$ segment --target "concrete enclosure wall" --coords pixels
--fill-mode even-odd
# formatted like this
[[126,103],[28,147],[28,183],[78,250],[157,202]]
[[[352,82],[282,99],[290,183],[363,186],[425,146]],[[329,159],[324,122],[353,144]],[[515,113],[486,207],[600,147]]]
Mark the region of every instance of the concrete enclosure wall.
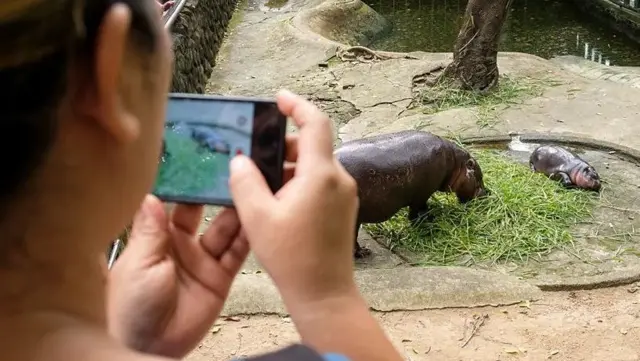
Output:
[[204,93],[205,89],[215,63],[215,59],[223,40],[228,25],[238,2],[237,0],[188,0],[172,27],[174,45],[175,65],[171,92]]

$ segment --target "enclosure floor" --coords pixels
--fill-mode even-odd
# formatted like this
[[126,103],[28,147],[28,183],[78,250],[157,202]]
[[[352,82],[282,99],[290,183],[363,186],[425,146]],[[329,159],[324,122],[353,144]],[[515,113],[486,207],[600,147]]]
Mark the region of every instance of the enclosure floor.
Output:
[[[523,360],[540,361],[544,360],[581,361],[602,360],[619,361],[640,360],[640,295],[639,286],[613,288],[591,291],[546,293],[542,301],[528,305],[494,308],[452,309],[405,312],[375,313],[394,343],[404,354],[407,360],[419,360],[442,361],[463,360],[468,361]],[[289,319],[273,316],[243,316],[224,321],[186,360],[193,361],[228,360],[271,350],[299,341],[293,325]],[[471,330],[474,317],[485,317],[484,322],[473,336]],[[468,345],[462,346],[469,337]]]
[[[543,95],[505,108],[495,115],[495,124],[491,127],[481,126],[472,108],[456,108],[429,115],[406,109],[411,100],[411,78],[447,62],[452,54],[415,52],[410,54],[417,59],[396,59],[371,63],[331,63],[328,68],[317,66],[327,59],[335,45],[291,26],[293,17],[300,11],[318,4],[322,0],[293,0],[277,11],[267,11],[258,0],[248,0],[245,9],[238,12],[218,58],[208,88],[210,93],[272,97],[279,88],[287,88],[310,99],[334,119],[337,143],[370,135],[407,129],[421,129],[439,134],[454,134],[460,136],[488,136],[522,132],[570,133],[640,149],[639,90],[614,81],[586,78],[542,58],[520,53],[499,53],[500,74],[517,77],[550,78],[562,84],[546,90]],[[405,312],[376,313],[385,329],[408,360],[597,360],[640,360],[640,285],[590,291],[544,293],[541,300],[509,307],[451,309]],[[215,327],[199,348],[189,357],[189,361],[224,360],[273,349],[296,340],[295,330],[289,320],[274,316],[233,317]],[[375,257],[371,261],[359,264],[357,268],[389,268],[389,277],[393,278],[393,267],[403,263],[389,252],[373,243],[361,232],[361,240],[374,248]],[[465,322],[486,314],[485,322],[472,337]],[[261,267],[251,258],[244,268],[245,276],[253,276]],[[265,302],[256,302],[254,311],[264,313],[275,312],[264,308]],[[203,224],[204,228],[217,210],[211,207]],[[249,291],[238,290],[237,297],[247,296]],[[435,290],[418,290],[427,295]],[[463,347],[464,340],[471,340]]]

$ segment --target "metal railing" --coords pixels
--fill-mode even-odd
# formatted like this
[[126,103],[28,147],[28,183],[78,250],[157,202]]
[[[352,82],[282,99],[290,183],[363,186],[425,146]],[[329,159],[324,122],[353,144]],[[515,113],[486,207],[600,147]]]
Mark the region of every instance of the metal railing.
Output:
[[[171,29],[177,18],[187,2],[187,0],[177,0],[174,5],[163,14],[162,17],[164,24],[165,29]],[[124,242],[120,239],[116,239],[112,244],[109,250],[107,264],[110,270],[119,255],[121,251],[124,246]]]
[[640,0],[609,0],[613,3],[619,5],[619,6],[636,12],[640,12]]
[[596,44],[587,42],[583,40],[580,36],[580,34],[576,34],[576,52],[582,55],[584,59],[599,63],[608,66],[612,65],[610,60],[603,51],[598,48]]
[[175,4],[169,10],[168,9],[164,15],[163,13],[163,19],[165,28],[170,29],[174,23],[183,8],[186,4],[187,0],[177,0]]

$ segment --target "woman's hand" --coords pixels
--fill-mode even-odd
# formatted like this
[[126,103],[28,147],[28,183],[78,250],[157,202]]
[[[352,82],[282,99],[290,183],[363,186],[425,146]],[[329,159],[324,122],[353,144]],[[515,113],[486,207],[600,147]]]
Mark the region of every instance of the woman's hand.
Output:
[[286,160],[295,164],[286,166],[285,177],[288,181],[274,197],[256,166],[247,157],[236,157],[232,162],[230,185],[234,201],[252,249],[277,286],[303,341],[321,352],[341,352],[355,361],[398,361],[402,359],[370,313],[367,305],[360,295],[354,281],[353,260],[354,234],[358,207],[357,188],[355,181],[334,157],[331,120],[311,103],[287,91],[278,95],[278,106],[285,115],[292,117],[300,129],[299,138],[291,137],[288,143]]
[[202,217],[203,206],[177,205],[169,217],[165,212],[163,204],[154,196],[147,196],[134,220],[132,232],[125,250],[110,272],[108,282],[107,321],[111,334],[128,346],[139,351],[177,358],[182,358],[197,345],[221,312],[232,282],[248,254],[248,245],[241,232],[239,220],[235,211],[231,209],[225,209],[217,216],[203,235],[199,237],[197,230]]
[[276,284],[289,308],[294,309],[325,299],[357,294],[353,278],[353,241],[358,203],[356,183],[335,158],[333,154],[333,135],[331,123],[327,116],[311,103],[288,92],[281,92],[277,99],[281,112],[294,120],[300,129],[298,138],[289,138],[286,161],[295,163],[294,169],[289,163],[285,178],[291,178],[274,196],[254,163],[248,157],[238,156],[232,160],[230,184],[234,201],[252,250]]

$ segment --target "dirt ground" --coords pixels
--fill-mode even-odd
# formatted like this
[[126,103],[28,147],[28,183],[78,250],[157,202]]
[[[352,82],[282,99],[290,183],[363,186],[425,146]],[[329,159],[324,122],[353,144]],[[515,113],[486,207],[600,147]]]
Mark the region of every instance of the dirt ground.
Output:
[[[632,286],[586,291],[545,293],[544,299],[534,303],[505,307],[492,307],[472,309],[449,309],[406,312],[376,313],[377,317],[385,328],[395,344],[404,354],[407,360],[455,360],[478,361],[515,360],[596,360],[623,361],[640,360],[640,283]],[[289,319],[276,316],[244,316],[229,318],[213,328],[212,333],[187,360],[192,361],[228,360],[272,350],[298,340],[294,327]]]
[[[415,54],[419,59],[396,59],[368,64],[339,64],[328,67],[318,67],[326,58],[327,45],[313,40],[302,41],[289,30],[292,17],[301,8],[309,7],[315,0],[290,0],[290,6],[280,11],[262,11],[261,0],[249,0],[222,47],[207,92],[239,95],[270,96],[279,88],[286,87],[311,99],[334,119],[342,141],[382,132],[419,128],[441,134],[453,131],[462,135],[490,135],[537,131],[559,133],[567,132],[640,148],[637,97],[637,89],[605,80],[582,78],[542,59],[522,54],[501,54],[499,62],[501,73],[525,76],[542,73],[564,83],[546,91],[543,96],[506,109],[496,116],[500,120],[493,129],[478,129],[476,116],[468,109],[454,109],[433,115],[403,113],[399,110],[410,102],[412,77],[446,58],[441,54]],[[544,299],[534,303],[515,306],[380,313],[375,314],[407,360],[459,360],[472,361],[523,360],[640,361],[640,283],[632,286],[586,291],[544,293]],[[186,360],[193,361],[229,360],[272,350],[299,340],[290,319],[277,316],[262,315],[234,317],[221,322]]]

